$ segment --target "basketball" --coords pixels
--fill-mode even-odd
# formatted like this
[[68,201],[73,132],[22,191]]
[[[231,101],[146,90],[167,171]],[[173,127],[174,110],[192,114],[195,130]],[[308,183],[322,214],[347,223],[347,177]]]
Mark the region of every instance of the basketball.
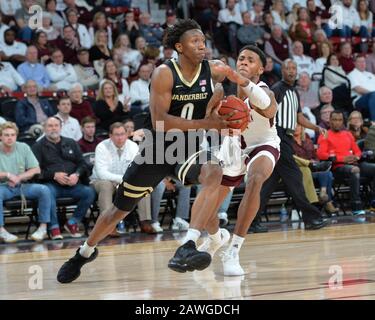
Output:
[[229,125],[230,128],[235,129],[241,129],[241,132],[246,129],[249,122],[249,109],[245,102],[233,95],[227,97],[222,100],[222,104],[218,112],[222,116],[235,112],[236,113],[226,120],[230,121],[239,120],[241,121],[238,123],[233,123]]

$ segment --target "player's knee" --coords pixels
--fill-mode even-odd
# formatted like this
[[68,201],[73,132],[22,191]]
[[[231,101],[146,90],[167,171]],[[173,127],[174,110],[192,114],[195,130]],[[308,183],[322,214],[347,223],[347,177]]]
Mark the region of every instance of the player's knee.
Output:
[[105,213],[105,218],[107,223],[110,223],[114,221],[119,221],[125,218],[128,214],[128,212],[119,209],[114,206],[110,210]]
[[206,164],[202,169],[201,175],[200,177],[200,181],[203,186],[219,186],[221,183],[223,174],[220,166],[215,164]]
[[250,174],[248,178],[247,184],[257,188],[261,188],[261,187],[267,178],[265,174],[260,172],[255,172],[257,173]]

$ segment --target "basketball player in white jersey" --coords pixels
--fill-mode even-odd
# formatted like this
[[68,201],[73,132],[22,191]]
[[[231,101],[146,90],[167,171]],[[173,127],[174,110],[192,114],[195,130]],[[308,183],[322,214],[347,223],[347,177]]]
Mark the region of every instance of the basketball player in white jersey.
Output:
[[[222,256],[224,275],[229,276],[239,276],[245,273],[239,262],[239,252],[250,225],[256,215],[260,205],[260,192],[263,184],[271,175],[280,154],[280,139],[277,134],[274,118],[277,112],[277,104],[273,94],[265,83],[259,81],[259,77],[263,73],[266,60],[264,53],[258,48],[254,46],[245,46],[240,50],[236,66],[237,72],[228,67],[226,71],[227,78],[238,85],[238,97],[244,100],[250,110],[250,122],[244,132],[239,136],[225,137],[220,153],[224,163],[223,178],[220,190],[220,198],[217,206],[217,210],[230,190],[241,183],[243,178],[247,175],[246,189],[238,210],[237,219],[231,243]],[[219,221],[216,215],[206,226],[209,236],[197,250],[209,252],[213,256],[216,251],[230,239],[230,233],[225,229],[219,229]]]

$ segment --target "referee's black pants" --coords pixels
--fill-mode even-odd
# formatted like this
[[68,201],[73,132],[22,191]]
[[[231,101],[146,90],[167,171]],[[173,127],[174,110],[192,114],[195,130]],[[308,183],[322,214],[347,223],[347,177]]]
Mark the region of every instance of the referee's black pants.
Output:
[[312,220],[310,219],[316,219],[321,217],[320,212],[315,206],[311,204],[306,197],[302,180],[302,174],[293,157],[294,152],[292,147],[293,137],[289,135],[287,135],[283,129],[278,128],[278,134],[281,140],[280,147],[280,157],[271,176],[263,185],[260,196],[261,196],[261,201],[260,208],[258,212],[258,215],[263,212],[271,195],[276,189],[279,184],[280,179],[282,180],[286,188],[286,192],[291,196],[296,206],[302,213],[302,217],[305,223]]

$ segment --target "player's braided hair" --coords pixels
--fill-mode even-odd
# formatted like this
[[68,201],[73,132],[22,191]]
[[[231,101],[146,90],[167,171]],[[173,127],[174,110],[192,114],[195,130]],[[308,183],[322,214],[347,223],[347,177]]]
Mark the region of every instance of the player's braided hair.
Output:
[[201,28],[199,24],[195,21],[190,19],[185,19],[187,20],[179,20],[174,26],[170,27],[169,27],[165,30],[163,42],[164,42],[164,46],[176,49],[175,47],[176,43],[180,42],[181,38],[186,31],[197,29],[201,30]]

